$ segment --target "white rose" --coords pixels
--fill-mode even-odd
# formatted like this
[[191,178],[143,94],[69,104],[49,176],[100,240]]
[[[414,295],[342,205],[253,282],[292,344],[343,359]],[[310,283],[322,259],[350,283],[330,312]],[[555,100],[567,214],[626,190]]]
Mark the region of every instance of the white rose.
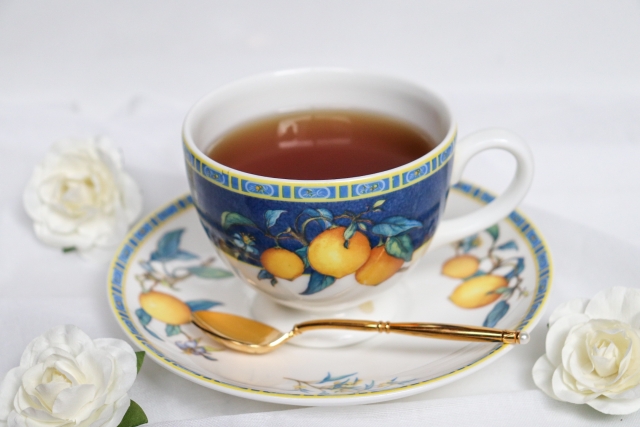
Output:
[[57,142],[39,165],[35,169],[24,193],[23,201],[26,211],[34,221],[34,227],[37,237],[47,244],[55,247],[76,249],[85,255],[102,250],[110,249],[121,241],[130,225],[140,213],[142,207],[140,190],[134,181],[123,169],[123,163],[121,154],[108,139],[99,137],[87,139],[69,139]]
[[20,366],[9,371],[0,386],[0,426],[47,426],[51,427],[72,425],[77,427],[94,426],[118,426],[129,406],[130,400],[127,394],[136,377],[136,356],[132,348],[122,340],[112,339],[91,340],[85,333],[75,326],[68,325],[54,328],[31,342],[21,357]]
[[550,326],[546,341],[546,354],[537,361],[533,368],[533,378],[536,385],[553,398],[577,404],[585,403],[599,411],[609,414],[628,414],[640,409],[640,290],[615,287],[597,294],[591,301],[585,299],[573,300],[558,307],[550,317]]

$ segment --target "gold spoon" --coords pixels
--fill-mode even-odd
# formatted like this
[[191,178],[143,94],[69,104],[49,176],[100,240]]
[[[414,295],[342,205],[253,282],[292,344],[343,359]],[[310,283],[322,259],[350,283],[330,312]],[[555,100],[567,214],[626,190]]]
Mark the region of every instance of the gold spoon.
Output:
[[340,329],[394,333],[398,333],[417,336],[453,340],[483,342],[501,342],[507,344],[525,344],[530,340],[527,332],[470,326],[430,323],[393,323],[382,321],[378,322],[363,320],[337,319],[314,320],[300,323],[294,326],[290,332],[283,333],[263,323],[243,317],[227,313],[208,311],[197,311],[192,313],[192,321],[196,326],[210,335],[213,339],[227,347],[242,352],[256,354],[264,354],[272,351],[288,340],[306,331],[321,329]]

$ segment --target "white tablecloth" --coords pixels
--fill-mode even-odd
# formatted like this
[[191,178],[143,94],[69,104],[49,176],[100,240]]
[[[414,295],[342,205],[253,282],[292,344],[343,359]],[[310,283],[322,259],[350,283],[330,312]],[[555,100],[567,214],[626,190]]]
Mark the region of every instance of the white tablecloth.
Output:
[[[230,2],[184,1],[36,2],[0,1],[0,318],[0,376],[17,364],[27,342],[53,325],[75,323],[93,337],[124,337],[106,302],[106,264],[87,262],[72,254],[64,255],[37,242],[20,201],[27,178],[53,141],[70,136],[107,135],[122,148],[128,169],[144,190],[144,213],[187,190],[180,144],[181,121],[190,105],[208,90],[235,79],[260,72],[303,66],[340,66],[398,75],[429,86],[449,101],[458,120],[461,135],[483,127],[502,126],[518,132],[531,144],[537,167],[533,186],[522,207],[547,238],[555,263],[554,287],[548,310],[569,299],[590,296],[611,285],[640,286],[640,97],[640,4],[636,1],[441,2],[323,1],[246,1]],[[354,408],[296,408],[241,399],[194,385],[147,361],[130,394],[145,409],[152,423],[206,418],[183,426],[250,425],[260,422],[270,425],[383,425],[395,422],[405,425],[477,425],[479,419],[495,425],[537,425],[563,422],[569,425],[639,423],[640,414],[611,418],[586,407],[554,402],[535,388],[530,373],[534,361],[544,352],[546,313],[528,346],[518,347],[497,362],[458,382],[399,401]],[[498,192],[505,187],[514,166],[507,155],[489,152],[472,161],[464,178]]]

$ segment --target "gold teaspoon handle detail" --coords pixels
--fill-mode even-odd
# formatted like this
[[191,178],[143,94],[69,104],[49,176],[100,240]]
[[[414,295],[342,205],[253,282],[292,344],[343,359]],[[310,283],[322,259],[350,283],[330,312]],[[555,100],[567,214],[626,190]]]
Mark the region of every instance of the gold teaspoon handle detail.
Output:
[[309,330],[326,329],[342,329],[388,333],[397,333],[409,335],[452,340],[479,342],[498,342],[508,344],[526,344],[529,339],[529,333],[512,330],[503,330],[491,328],[448,324],[416,323],[393,323],[385,321],[375,322],[364,320],[329,319],[323,320],[308,321],[295,325],[293,332],[297,335]]

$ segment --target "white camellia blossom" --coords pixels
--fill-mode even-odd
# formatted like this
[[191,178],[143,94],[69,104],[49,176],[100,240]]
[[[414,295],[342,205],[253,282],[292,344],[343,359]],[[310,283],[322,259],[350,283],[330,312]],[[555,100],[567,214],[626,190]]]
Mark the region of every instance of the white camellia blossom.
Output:
[[8,372],[0,386],[0,426],[32,427],[37,426],[115,427],[120,423],[130,404],[130,400],[127,394],[137,375],[136,355],[130,345],[119,339],[99,339],[93,340],[77,327],[68,325],[54,328],[32,341],[24,351],[19,366]]
[[35,169],[23,195],[23,200],[26,211],[33,220],[35,232],[38,238],[49,245],[61,248],[74,248],[84,255],[90,255],[111,249],[124,237],[129,226],[140,214],[142,206],[141,193],[136,183],[123,169],[123,159],[118,149],[107,139],[103,137],[84,139],[67,139],[55,143],[42,162]]
[[615,287],[599,293],[591,300],[581,299],[570,301],[558,307],[550,317],[548,334],[546,340],[546,353],[533,366],[533,378],[536,385],[553,398],[577,404],[586,404],[603,413],[620,415],[631,413],[640,409],[640,290],[620,287]]

